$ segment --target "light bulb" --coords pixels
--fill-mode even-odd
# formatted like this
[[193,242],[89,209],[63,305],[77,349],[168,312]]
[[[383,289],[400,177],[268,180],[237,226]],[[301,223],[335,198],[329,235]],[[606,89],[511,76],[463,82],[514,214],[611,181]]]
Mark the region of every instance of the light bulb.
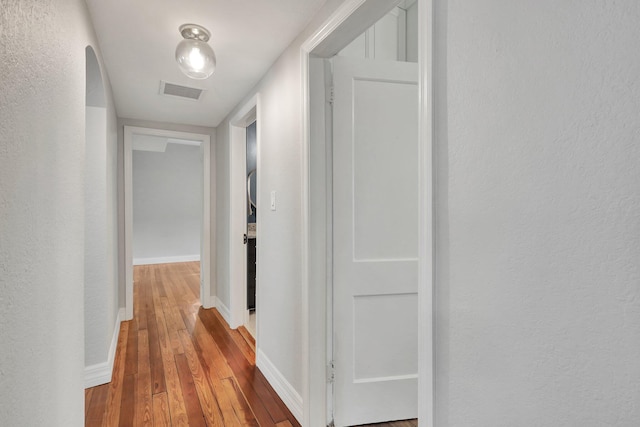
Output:
[[193,47],[189,54],[189,63],[192,69],[198,71],[202,70],[205,64],[205,59],[202,54],[198,47]]

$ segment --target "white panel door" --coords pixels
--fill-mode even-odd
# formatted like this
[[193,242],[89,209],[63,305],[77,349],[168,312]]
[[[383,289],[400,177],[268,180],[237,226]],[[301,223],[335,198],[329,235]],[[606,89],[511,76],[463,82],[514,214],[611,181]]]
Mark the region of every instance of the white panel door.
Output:
[[334,420],[337,427],[417,417],[418,325],[417,281],[418,267],[418,108],[417,63],[382,62],[335,57],[334,62],[333,182],[334,348],[335,381],[334,386]]

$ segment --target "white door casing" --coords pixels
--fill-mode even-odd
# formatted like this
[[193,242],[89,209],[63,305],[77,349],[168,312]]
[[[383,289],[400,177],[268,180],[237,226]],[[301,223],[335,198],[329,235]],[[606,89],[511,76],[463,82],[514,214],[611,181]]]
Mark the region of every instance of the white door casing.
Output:
[[209,135],[131,126],[124,126],[124,194],[125,198],[124,205],[125,241],[124,249],[125,267],[125,320],[132,320],[134,313],[133,288],[133,176],[133,143],[134,135],[145,135],[186,140],[200,141],[203,166],[203,188],[201,223],[200,256],[200,300],[203,308],[212,308],[212,303],[210,274],[211,268],[211,248],[212,232],[210,223],[211,219],[211,176],[210,147],[211,143]]
[[[222,302],[218,302],[219,310],[232,329],[237,328],[245,323],[246,312],[247,288],[246,280],[247,276],[247,247],[243,240],[243,236],[246,231],[247,206],[246,189],[246,129],[252,122],[257,121],[257,180],[259,188],[261,178],[260,131],[260,122],[257,117],[260,107],[259,95],[257,94],[248,101],[232,116],[229,124],[230,144],[230,213],[229,265],[230,277],[229,307],[224,307]],[[257,215],[256,227],[259,234],[261,229],[261,215]],[[257,258],[259,258],[261,243],[259,238],[256,246]],[[257,198],[256,205],[261,207],[260,192],[256,191]],[[256,306],[259,305],[259,290],[257,290],[256,301]],[[259,264],[256,273],[259,283]],[[258,348],[258,339],[256,335],[256,348]],[[260,315],[256,312],[257,322]]]
[[342,426],[413,418],[417,418],[418,374],[418,215],[419,192],[418,107],[418,64],[334,58],[333,166],[333,227],[334,358],[335,372],[334,395],[334,420],[336,426]]

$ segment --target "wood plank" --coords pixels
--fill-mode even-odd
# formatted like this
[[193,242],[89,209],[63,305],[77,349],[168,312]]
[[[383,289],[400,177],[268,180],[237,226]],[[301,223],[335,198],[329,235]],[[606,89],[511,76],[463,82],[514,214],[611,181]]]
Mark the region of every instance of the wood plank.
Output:
[[93,394],[94,390],[94,387],[90,388],[85,389],[85,420],[87,417],[90,406],[91,398]]
[[167,274],[165,272],[166,269],[154,269],[154,278],[153,282],[155,286],[152,288],[157,291],[159,296],[162,297],[166,297],[166,291],[164,287],[162,278],[163,274]]
[[239,326],[237,330],[247,343],[252,351],[255,355],[255,339],[247,329],[245,326]]
[[134,294],[134,307],[137,311],[135,315],[138,330],[143,330],[147,329],[147,317],[146,313],[148,309],[149,301],[148,295],[150,283],[152,283],[149,278],[150,276],[150,270],[149,266],[140,266],[140,269],[134,269],[134,272],[141,271],[136,282],[134,278],[134,292],[137,291],[137,296]]
[[224,390],[230,401],[238,418],[243,426],[256,427],[259,425],[255,417],[235,381],[233,378],[227,378],[222,380],[221,380]]
[[170,342],[160,301],[159,290],[154,286],[153,294],[156,318],[156,322],[158,327],[158,340],[162,357],[165,381],[166,386],[172,424],[181,425],[188,425],[188,420],[186,410],[176,366],[173,351],[170,346]]
[[283,421],[276,424],[276,427],[293,427],[291,423],[287,420],[285,421]]
[[217,400],[221,411],[223,415],[225,426],[239,427],[243,426],[238,418],[231,401],[225,392],[224,387],[221,381],[225,381],[223,380],[212,379],[212,385],[214,393]]
[[188,418],[181,386],[177,371],[174,356],[171,355],[164,358],[165,375],[166,379],[167,391],[171,420],[172,425],[188,425]]
[[153,423],[154,427],[171,427],[171,423],[169,410],[168,397],[166,391],[161,393],[155,394],[153,396]]
[[174,271],[167,275],[163,276],[163,285],[167,295],[167,299],[169,303],[168,307],[176,323],[176,330],[184,329],[185,327],[179,314],[179,307],[186,304],[191,304],[195,302],[199,302],[199,295],[193,295],[185,282],[184,273],[180,272],[185,270],[181,267],[179,271]]
[[[202,351],[197,354],[202,356],[201,360],[202,364],[207,366],[207,371],[213,374],[219,379],[227,378],[234,375],[226,359],[212,336],[208,332],[202,322],[198,320],[194,329],[197,344],[199,345]],[[216,366],[212,373],[208,368],[208,367],[211,366]]]
[[134,425],[135,415],[135,391],[136,387],[135,374],[130,375],[125,375],[122,388],[123,389],[121,402],[120,405],[120,413],[118,427],[131,427]]
[[199,299],[200,289],[200,263],[196,261],[197,262],[184,263],[187,269],[186,274],[183,275],[186,281],[187,286],[191,289],[194,295]]
[[169,277],[172,286],[166,286],[167,295],[175,301],[176,305],[190,304],[194,302],[199,302],[200,294],[199,285],[196,293],[194,292],[192,286],[190,286],[189,281],[193,281],[189,276],[188,270],[183,267],[178,271],[173,272]]
[[217,309],[211,311],[211,314],[213,314],[225,331],[233,340],[238,348],[249,362],[253,365],[255,365],[255,347],[253,348],[250,346],[239,331],[231,329],[226,321],[222,316]]
[[180,338],[178,336],[178,331],[182,329],[186,329],[183,323],[181,327],[176,323],[171,309],[169,305],[169,301],[167,297],[161,297],[160,300],[162,306],[162,310],[168,335],[171,345],[174,354],[183,354],[184,352]]
[[191,334],[193,333],[196,321],[196,317],[193,313],[189,312],[183,308],[183,309],[179,310],[182,317],[186,327],[186,330]]
[[247,340],[239,330],[241,328],[245,330],[248,336],[250,335],[242,325],[240,328],[233,330],[228,328],[228,332],[236,344],[238,348],[251,365],[255,365],[255,347],[252,347]]
[[213,394],[210,382],[205,374],[192,341],[191,336],[185,331],[181,331],[180,335],[185,349],[185,357],[194,382],[204,416],[209,426],[224,426],[226,425],[218,403]]
[[174,356],[176,363],[178,374],[182,388],[182,393],[185,403],[188,422],[188,426],[202,427],[206,427],[207,425],[203,416],[203,411],[200,404],[194,382],[194,378],[191,374],[185,354],[178,354]]
[[[263,394],[258,392],[254,386],[252,379],[250,379],[245,375],[240,374],[235,377],[239,388],[248,404],[251,408],[254,414],[254,415],[260,426],[275,426],[276,419],[275,421],[271,412],[273,408],[266,405],[263,399]],[[279,422],[284,416],[280,411],[275,418],[277,418]]]
[[85,426],[90,427],[97,426],[101,426],[106,412],[106,406],[109,390],[109,384],[105,384],[89,389],[92,390],[91,396],[91,400],[87,402],[87,408],[85,420]]
[[166,391],[166,385],[164,375],[164,369],[158,334],[158,328],[155,313],[151,290],[149,290],[148,298],[150,298],[149,306],[147,310],[147,325],[149,344],[149,357],[151,374],[152,390],[152,394],[160,393]]
[[132,375],[137,373],[138,351],[138,345],[137,341],[138,335],[136,327],[136,322],[131,321],[130,324],[128,336],[126,354],[124,374],[125,376]]
[[153,405],[151,381],[151,371],[150,367],[148,330],[140,330],[138,333],[138,368],[135,407],[136,421],[135,426],[153,426]]
[[105,416],[103,422],[103,426],[109,427],[118,425],[120,413],[120,407],[122,395],[122,385],[124,378],[124,373],[126,353],[126,344],[128,340],[128,334],[130,322],[121,322],[114,364],[112,376],[112,380],[109,385],[109,394],[107,399]]

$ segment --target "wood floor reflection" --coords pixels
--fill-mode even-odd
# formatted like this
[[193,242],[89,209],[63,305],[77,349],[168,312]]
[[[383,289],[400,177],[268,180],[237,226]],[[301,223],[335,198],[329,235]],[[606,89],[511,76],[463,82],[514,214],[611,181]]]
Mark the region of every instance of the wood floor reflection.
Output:
[[255,364],[254,344],[249,334],[229,329],[226,323],[215,309],[205,310],[199,306],[199,262],[137,266],[134,270],[134,320],[122,323],[117,347],[112,383],[85,390],[85,426],[258,426],[291,427],[299,424],[268,383]]

